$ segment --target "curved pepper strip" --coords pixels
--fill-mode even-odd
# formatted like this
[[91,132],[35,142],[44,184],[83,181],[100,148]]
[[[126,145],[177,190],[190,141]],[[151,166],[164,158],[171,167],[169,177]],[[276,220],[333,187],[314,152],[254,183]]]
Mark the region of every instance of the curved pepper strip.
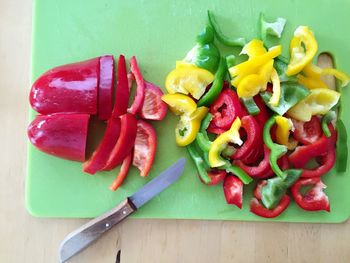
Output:
[[211,182],[211,178],[209,176],[207,172],[209,169],[209,168],[197,149],[196,142],[194,142],[186,146],[186,148],[196,167],[201,180],[206,184],[208,184]]
[[137,129],[137,121],[134,115],[128,113],[121,116],[121,124],[120,135],[116,143],[113,148],[104,168],[101,170],[110,170],[114,169],[117,165],[121,163],[131,151],[134,145]]
[[[305,210],[312,211],[317,211],[324,210],[328,212],[330,211],[329,201],[327,195],[322,191],[326,187],[319,177],[314,178],[299,179],[291,188],[291,192],[294,199],[298,206]],[[300,188],[304,186],[314,186],[303,195],[300,191]]]
[[216,36],[221,43],[225,45],[230,47],[243,46],[245,45],[246,41],[244,38],[235,38],[233,39],[229,38],[222,33],[214,15],[209,9],[207,12],[209,21],[214,30]]
[[219,169],[222,169],[227,171],[225,172],[231,173],[236,176],[245,184],[249,184],[253,180],[244,170],[237,166],[230,163],[229,161],[225,160],[225,164],[224,165],[219,167]]
[[318,47],[317,42],[312,31],[306,26],[300,26],[294,31],[294,36],[291,41],[290,46],[290,53],[291,57],[290,62],[286,71],[287,76],[295,75],[296,74],[303,70],[304,67],[311,62],[317,51]]
[[[118,74],[117,85],[115,93],[115,99],[114,108],[112,114],[113,117],[118,117],[124,114],[126,114],[128,106],[129,96],[130,90],[129,92],[128,78],[126,66],[125,57],[121,54],[118,61]],[[131,78],[131,82],[132,84],[132,80]],[[131,73],[130,78],[132,75]]]
[[243,159],[253,151],[257,150],[256,149],[261,147],[262,143],[262,130],[258,123],[256,121],[253,116],[248,115],[243,117],[241,121],[242,127],[246,132],[247,136],[246,140],[241,147],[239,147],[236,151],[231,157],[231,159]]
[[348,155],[347,138],[347,133],[346,128],[344,124],[340,118],[338,118],[336,125],[337,132],[338,134],[338,138],[336,148],[336,154],[337,158],[336,167],[337,172],[346,172],[347,166]]
[[283,145],[277,144],[273,142],[271,136],[270,131],[273,125],[276,123],[275,116],[272,116],[266,123],[264,127],[263,134],[264,143],[265,143],[267,147],[271,150],[270,155],[270,163],[271,167],[275,174],[283,179],[287,176],[286,175],[280,168],[277,163],[277,160],[283,155],[287,152],[287,147]]
[[226,59],[222,58],[220,60],[218,69],[215,75],[215,77],[214,81],[212,85],[206,94],[198,101],[197,105],[198,107],[202,106],[206,106],[209,107],[216,100],[220,93],[223,88],[224,77],[225,77],[227,70],[225,60]]
[[213,142],[210,148],[209,153],[209,162],[211,167],[219,167],[225,165],[225,161],[221,156],[221,152],[227,147],[228,143],[234,143],[240,145],[242,145],[243,142],[240,137],[239,130],[241,126],[241,121],[239,117],[237,117],[232,124],[230,129],[227,131],[219,135]]
[[273,106],[273,107],[277,107],[279,105],[281,94],[280,80],[277,71],[274,69],[273,68],[271,75],[271,79],[273,87],[272,90],[272,95],[269,101],[269,104]]
[[328,124],[337,117],[335,111],[330,111],[325,115],[323,116],[321,121],[321,125],[323,132],[327,138],[331,136],[331,133],[328,127]]
[[297,146],[298,142],[295,140],[292,141],[289,139],[290,135],[290,131],[293,131],[294,128],[291,120],[285,117],[281,116],[276,116],[275,118],[277,126],[276,131],[276,141],[280,144],[284,145],[289,149],[287,150],[292,150]]
[[249,59],[251,59],[255,57],[266,53],[267,51],[264,45],[263,41],[257,39],[253,39],[243,47],[241,53],[240,51],[240,55],[243,54],[245,54],[249,56]]
[[251,201],[250,204],[250,211],[255,214],[262,217],[269,218],[273,218],[279,216],[288,206],[290,202],[290,199],[288,195],[284,195],[279,203],[275,208],[271,209],[267,209],[264,205],[260,203],[261,197],[261,190],[263,186],[267,184],[266,180],[262,180],[257,186],[254,192],[254,196]]
[[129,170],[132,158],[132,153],[129,153],[125,159],[123,161],[119,172],[117,176],[109,188],[113,191],[116,191],[122,183],[126,177],[128,173],[128,169]]
[[263,204],[266,208],[271,209],[275,208],[286,193],[288,188],[292,186],[299,178],[303,170],[299,170],[291,169],[289,170],[285,170],[286,176],[284,180],[279,177],[277,177],[271,178],[267,180],[267,184],[261,188],[261,200]]
[[267,22],[263,13],[261,13],[260,16],[260,32],[262,40],[265,42],[268,34],[269,35],[274,36],[278,38],[281,38],[282,33],[284,29],[284,27],[286,23],[286,20],[287,19],[278,17],[275,22]]
[[170,107],[170,109],[173,113],[177,115],[186,114],[190,114],[194,112],[196,110],[197,106],[193,99],[190,98],[190,97],[183,94],[176,93],[174,94],[166,94],[162,96],[162,100]]
[[319,166],[313,169],[303,169],[303,171],[301,177],[303,178],[307,178],[320,177],[326,173],[331,170],[335,163],[336,157],[336,153],[335,149],[331,149],[326,153],[322,155],[318,158],[315,160],[318,162]]
[[202,148],[200,149],[208,154],[212,143],[210,140],[206,131],[213,117],[213,115],[209,113],[207,113],[207,114],[204,118],[201,123],[200,130],[197,134],[196,139],[197,142],[199,147]]
[[133,102],[129,109],[127,111],[132,114],[136,114],[141,108],[144,100],[144,96],[145,84],[141,73],[135,56],[133,56],[130,61],[130,68],[131,72],[134,76],[137,84],[136,94]]

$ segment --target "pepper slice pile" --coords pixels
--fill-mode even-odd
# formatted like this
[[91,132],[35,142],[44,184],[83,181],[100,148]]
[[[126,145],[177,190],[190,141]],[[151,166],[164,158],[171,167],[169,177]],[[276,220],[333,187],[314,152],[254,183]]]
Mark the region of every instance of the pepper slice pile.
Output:
[[[296,29],[290,44],[290,60],[280,57],[283,46],[279,45],[267,48],[264,41],[271,36],[280,38],[286,22],[282,17],[273,22],[267,22],[262,14],[260,18],[262,40],[254,39],[245,44],[243,38],[231,40],[223,35],[212,12],[208,11],[209,25],[197,37],[197,45],[191,50],[183,61],[177,61],[175,70],[169,73],[165,84],[170,94],[163,95],[163,99],[174,113],[180,116],[180,121],[176,128],[176,141],[179,146],[185,146],[197,169],[201,182],[210,185],[217,184],[223,180],[223,191],[227,203],[242,208],[244,185],[251,183],[254,179],[259,180],[250,204],[250,211],[259,216],[270,218],[276,217],[286,210],[291,200],[288,190],[291,189],[292,197],[303,210],[329,210],[329,202],[322,190],[325,187],[320,178],[333,168],[338,153],[344,163],[347,158],[346,142],[336,148],[337,132],[344,141],[347,133],[341,121],[337,121],[337,131],[333,126],[336,116],[335,109],[340,97],[340,92],[329,89],[322,80],[321,75],[333,75],[341,81],[343,87],[349,83],[349,77],[344,73],[335,69],[322,69],[311,63],[317,52],[317,42],[313,33],[307,26],[301,26]],[[238,55],[248,57],[242,62],[237,64],[237,53],[229,55],[225,58],[221,57],[216,70],[214,65],[217,60],[216,48],[208,52],[213,45],[214,36],[223,44],[229,46],[242,46],[241,51]],[[300,188],[305,185],[314,186],[305,194],[301,194]],[[347,165],[338,165],[339,171],[345,171]],[[207,64],[197,58],[207,56]],[[226,81],[227,71],[230,79]],[[176,73],[181,77],[175,78]]]

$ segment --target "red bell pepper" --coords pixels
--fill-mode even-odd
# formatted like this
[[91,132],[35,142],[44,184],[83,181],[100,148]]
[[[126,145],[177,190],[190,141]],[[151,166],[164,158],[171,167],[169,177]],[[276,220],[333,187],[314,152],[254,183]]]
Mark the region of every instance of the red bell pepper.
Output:
[[129,153],[125,159],[124,159],[119,172],[117,176],[110,187],[110,190],[115,191],[117,190],[122,183],[126,177],[128,173],[128,169],[129,170],[132,158],[132,153]]
[[225,170],[218,170],[220,169],[214,170],[214,169],[208,172],[208,176],[210,177],[211,181],[206,185],[214,185],[218,184],[225,179],[226,175],[227,175]]
[[257,95],[253,97],[253,98],[260,111],[257,115],[254,116],[255,121],[261,126],[262,130],[266,122],[270,117],[270,115],[266,106],[263,100],[260,95]]
[[302,146],[298,146],[294,151],[289,157],[290,162],[292,163],[295,168],[303,168],[311,159],[322,155],[333,149],[336,141],[336,133],[332,124],[330,122],[329,127],[329,129],[331,133],[331,137],[325,137],[327,136],[323,135],[316,141],[314,143]]
[[157,86],[152,83],[145,81],[145,92],[144,101],[141,109],[139,112],[140,117],[144,119],[151,120],[161,120],[166,116],[167,110],[167,106],[166,104],[161,98],[163,94],[162,90]]
[[83,171],[90,174],[94,174],[104,168],[108,160],[113,149],[116,144],[120,134],[121,124],[120,119],[112,117],[108,120],[106,129],[103,137],[97,149],[93,153],[89,160],[83,164]]
[[[241,160],[235,160],[233,163],[238,166],[242,169],[250,176],[253,178],[259,178],[261,179],[270,177],[274,174],[271,168],[270,163],[270,149],[264,145],[264,158],[255,166],[250,166],[246,164]],[[287,157],[282,156],[278,161],[278,163],[283,170],[288,168],[288,162]]]
[[326,173],[334,166],[336,158],[336,153],[335,149],[333,149],[328,152],[324,154],[318,158],[316,158],[316,161],[321,165],[316,168],[312,169],[303,169],[303,171],[301,175],[301,177],[305,178],[320,177],[324,174]]
[[121,121],[121,126],[120,135],[117,142],[114,146],[109,158],[105,166],[102,170],[109,170],[113,169],[122,162],[131,151],[134,145],[136,136],[137,126],[137,121],[134,115],[128,113],[120,117]]
[[226,201],[229,204],[233,204],[237,206],[237,207],[241,209],[242,208],[243,192],[243,183],[240,179],[235,176],[229,175],[231,176],[226,176],[226,177],[223,184],[223,189]]
[[40,150],[48,154],[70,160],[83,162],[85,159],[85,154],[87,134],[88,124],[90,115],[86,114],[73,114],[61,113],[63,114],[41,115],[36,116],[36,117],[28,127],[28,137],[32,144]]
[[233,90],[229,89],[223,89],[218,98],[214,102],[210,108],[209,112],[214,116],[208,128],[208,132],[216,133],[228,130],[237,116],[241,118],[247,114],[244,108],[243,108],[237,95]]
[[299,142],[305,145],[312,144],[316,142],[322,135],[322,131],[320,119],[316,116],[313,116],[310,121],[306,122],[299,121],[294,119],[292,119],[293,124],[295,129],[293,133],[293,137]]
[[100,57],[100,74],[98,94],[98,116],[100,120],[107,120],[110,118],[112,110],[113,87],[114,87],[114,58],[112,55],[108,55]]
[[127,113],[127,111],[129,99],[130,90],[129,89],[129,79],[128,79],[126,66],[125,57],[122,55],[119,56],[118,65],[118,78],[115,97],[115,101],[114,108],[112,114],[114,117],[118,117]]
[[[252,155],[253,152],[255,156],[257,151],[263,153],[263,147],[262,130],[258,123],[256,121],[253,116],[249,115],[245,116],[241,119],[241,127],[245,130],[247,137],[245,141],[236,151],[231,157],[231,159],[235,160],[236,159],[243,159],[249,155]],[[256,159],[252,161],[253,157],[253,156],[249,156],[249,160],[252,160],[251,164],[252,163],[256,161]]]
[[99,61],[99,57],[76,63],[56,67],[46,72],[37,79],[32,86],[30,93],[30,103],[33,109],[44,115],[48,114],[64,112],[78,113],[95,114],[97,113],[97,99],[99,78],[100,74]]
[[262,217],[269,218],[273,218],[279,216],[288,206],[290,202],[290,199],[288,195],[284,195],[277,206],[271,210],[266,208],[260,201],[262,197],[261,193],[262,187],[266,185],[268,181],[264,180],[261,180],[257,185],[253,193],[254,195],[255,196],[251,199],[250,206],[250,211],[255,214]]
[[145,177],[148,175],[153,163],[156,151],[157,142],[156,133],[154,129],[151,125],[146,122],[142,120],[137,120],[137,132],[135,142],[133,158],[133,166],[137,167],[140,171],[140,176]]
[[[291,192],[294,199],[298,206],[305,210],[312,211],[317,211],[324,210],[330,212],[330,206],[329,201],[327,195],[322,191],[326,187],[319,177],[314,178],[307,178],[299,179],[291,188]],[[314,186],[310,189],[303,195],[300,191],[303,186]]]
[[136,93],[134,100],[132,104],[128,110],[128,112],[135,115],[141,108],[144,100],[145,86],[145,84],[141,73],[138,66],[137,61],[135,56],[133,56],[130,61],[130,69],[135,78],[137,86]]

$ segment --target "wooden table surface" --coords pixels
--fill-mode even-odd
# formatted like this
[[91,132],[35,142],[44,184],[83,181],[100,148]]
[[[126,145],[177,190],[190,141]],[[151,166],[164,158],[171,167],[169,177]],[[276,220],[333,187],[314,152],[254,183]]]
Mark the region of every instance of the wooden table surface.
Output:
[[[126,220],[107,234],[87,250],[70,261],[75,263],[104,262],[115,263],[117,251],[121,249],[121,263],[140,262],[236,262],[240,263],[249,262],[255,263],[306,262],[343,263],[350,262],[350,222],[342,224],[303,224],[202,221],[172,220]],[[2,125],[0,129],[1,146],[0,159],[1,174],[0,181],[0,262],[7,263],[33,262],[38,263],[58,262],[57,253],[59,244],[65,235],[87,221],[76,219],[44,219],[31,217],[26,210],[24,198],[26,155],[26,132],[28,109],[28,100],[30,61],[31,29],[31,1],[15,0],[0,0],[0,118]]]

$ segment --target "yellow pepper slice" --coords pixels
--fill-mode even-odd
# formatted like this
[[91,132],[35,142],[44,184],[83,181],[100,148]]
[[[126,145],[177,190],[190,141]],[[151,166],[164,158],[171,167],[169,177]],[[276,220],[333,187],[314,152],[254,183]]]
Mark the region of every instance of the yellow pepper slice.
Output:
[[261,67],[258,73],[264,80],[264,82],[260,91],[265,91],[267,87],[267,83],[270,81],[272,74],[273,70],[274,70],[273,66],[274,60],[272,59],[265,64]]
[[231,76],[231,77],[235,77],[241,74],[249,75],[250,74],[257,72],[258,68],[263,65],[267,63],[270,60],[280,55],[282,50],[281,44],[270,48],[269,51],[264,54],[254,57],[251,59],[230,68],[229,67],[229,72]]
[[265,80],[261,75],[257,74],[251,74],[242,79],[237,88],[237,95],[241,98],[250,98],[258,94],[264,87]]
[[294,36],[291,41],[290,46],[290,51],[291,59],[286,71],[286,75],[289,76],[294,75],[302,71],[305,66],[311,62],[317,51],[318,45],[313,33],[307,26],[300,26],[294,31]]
[[348,75],[341,71],[331,68],[325,68],[321,70],[321,75],[333,75],[333,76],[341,81],[341,87],[344,87],[348,85],[350,81],[350,77]]
[[207,70],[203,69],[191,64],[186,65],[183,64],[169,73],[166,78],[165,86],[169,94],[180,93],[186,94],[190,93],[195,99],[199,99],[204,93],[208,85],[213,82],[214,78],[213,74]]
[[281,116],[276,116],[275,118],[277,126],[276,133],[276,137],[277,143],[287,146],[287,147],[289,150],[293,150],[297,145],[298,144],[296,140],[291,141],[289,140],[290,132],[294,130],[294,128],[293,124],[291,120],[285,117]]
[[241,54],[245,54],[249,56],[249,59],[251,59],[255,57],[266,53],[267,51],[264,46],[263,42],[260,40],[254,39],[245,45],[240,53]]
[[197,106],[193,99],[183,94],[176,93],[174,94],[166,94],[162,96],[162,100],[167,104],[172,112],[177,115],[180,115],[184,113],[189,114],[193,113],[196,110]]
[[241,122],[239,117],[237,117],[232,124],[229,130],[219,135],[213,142],[210,148],[209,153],[209,163],[211,167],[219,167],[225,164],[225,162],[222,158],[221,156],[221,152],[227,147],[228,143],[234,143],[240,145],[242,145],[243,141],[240,138],[239,130],[241,126]]
[[310,120],[313,115],[319,115],[317,114],[323,115],[327,113],[332,107],[338,103],[340,97],[340,93],[336,91],[329,89],[312,89],[307,97],[299,102],[288,111],[288,115],[297,120],[303,121],[305,122]]
[[300,74],[298,76],[297,74],[298,83],[304,86],[309,89],[325,88],[327,89],[329,88],[327,84],[323,82],[320,78],[308,77],[304,76]]
[[272,86],[273,84],[272,91],[273,93],[269,101],[269,104],[275,107],[277,107],[279,104],[280,99],[281,95],[281,91],[280,82],[279,76],[276,70],[273,68],[271,76]]
[[199,130],[202,119],[205,117],[208,111],[208,108],[203,106],[198,108],[193,112],[190,114],[185,114],[181,115],[180,120],[176,127],[175,132],[175,136],[177,145],[180,146],[184,146],[188,145],[194,141]]

